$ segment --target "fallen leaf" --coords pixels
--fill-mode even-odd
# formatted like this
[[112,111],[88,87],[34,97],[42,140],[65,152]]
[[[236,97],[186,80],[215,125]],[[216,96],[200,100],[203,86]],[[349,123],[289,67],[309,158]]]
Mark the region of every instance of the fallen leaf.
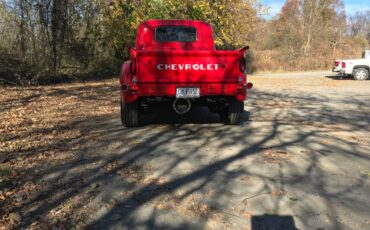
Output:
[[92,189],[95,189],[99,188],[100,185],[98,183],[94,183],[90,185],[91,190]]
[[365,176],[369,176],[370,178],[370,171],[362,171],[361,174]]
[[289,197],[290,200],[293,201],[298,201],[298,198],[293,197]]
[[20,214],[16,212],[12,212],[14,213],[10,213],[8,219],[9,217],[9,220],[10,224],[14,226],[14,225],[18,225],[21,222],[22,218]]
[[242,176],[240,179],[243,181],[247,181],[251,178],[249,176],[245,175],[246,176]]
[[243,217],[248,218],[248,219],[252,217],[252,213],[250,212],[244,212],[242,215]]
[[14,194],[14,192],[10,191],[9,191],[5,193],[5,196],[10,196]]
[[284,196],[288,193],[286,191],[282,190],[274,190],[276,191],[272,191],[270,194],[274,196]]

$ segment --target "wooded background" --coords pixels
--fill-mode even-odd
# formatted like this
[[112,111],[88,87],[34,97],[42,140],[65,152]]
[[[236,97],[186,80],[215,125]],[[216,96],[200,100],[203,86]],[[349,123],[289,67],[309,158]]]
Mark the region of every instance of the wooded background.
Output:
[[128,57],[127,46],[133,45],[138,24],[146,19],[197,19],[206,21],[213,24],[217,48],[230,49],[250,45],[255,56],[253,68],[262,71],[285,71],[330,69],[333,59],[337,57],[359,57],[362,49],[368,48],[370,43],[370,11],[363,11],[346,17],[342,0],[287,0],[279,15],[268,20],[263,18],[269,10],[257,0],[106,0],[0,0],[0,83],[28,85],[26,84],[54,83],[77,79],[81,80],[117,76],[120,64]]

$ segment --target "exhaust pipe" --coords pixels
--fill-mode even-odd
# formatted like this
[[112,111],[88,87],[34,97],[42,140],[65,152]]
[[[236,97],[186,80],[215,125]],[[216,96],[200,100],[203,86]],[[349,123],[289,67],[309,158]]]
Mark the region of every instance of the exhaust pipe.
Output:
[[190,111],[191,107],[191,103],[190,100],[183,98],[177,98],[173,103],[173,108],[177,114],[182,115]]

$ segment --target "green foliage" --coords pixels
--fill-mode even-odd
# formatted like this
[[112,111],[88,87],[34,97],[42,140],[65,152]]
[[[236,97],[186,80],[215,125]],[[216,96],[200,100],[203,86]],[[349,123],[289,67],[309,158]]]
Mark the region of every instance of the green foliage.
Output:
[[256,27],[257,16],[263,9],[257,5],[257,1],[233,0],[215,0],[211,1],[205,0],[186,0],[182,1],[174,0],[160,0],[128,1],[114,0],[109,3],[109,7],[106,10],[104,16],[105,25],[108,30],[107,37],[111,38],[111,44],[116,52],[116,56],[122,58],[127,57],[127,52],[123,48],[134,43],[136,28],[140,22],[150,19],[193,19],[206,21],[210,23],[214,26],[216,45],[223,48],[234,48],[240,46],[245,45],[250,41],[251,35]]
[[[105,4],[98,0],[89,1],[81,0],[17,0],[13,1],[0,1],[0,34],[3,39],[0,43],[0,56],[7,59],[1,61],[0,65],[1,71],[9,71],[1,74],[2,82],[12,82],[24,84],[33,84],[45,79],[51,82],[65,76],[69,76],[86,75],[90,73],[104,72],[117,70],[118,62],[114,57],[112,49],[105,43],[103,34],[105,30],[100,20]],[[14,63],[13,68],[9,68],[8,63]],[[26,73],[23,69],[27,69]]]
[[[0,1],[0,34],[3,39],[0,43],[0,54],[7,59],[7,63],[2,63],[2,71],[9,71],[2,76],[8,82],[34,83],[41,79],[50,79],[62,76],[74,76],[119,69],[120,63],[128,57],[127,46],[133,46],[135,40],[137,26],[142,22],[149,19],[196,19],[210,22],[214,27],[216,45],[220,48],[234,48],[248,44],[257,25],[258,16],[264,11],[258,0],[115,0],[104,1],[96,0],[16,0],[14,1]],[[17,63],[15,68],[9,69],[8,62]],[[24,72],[24,66],[32,66],[32,71]],[[21,78],[17,78],[20,74]]]

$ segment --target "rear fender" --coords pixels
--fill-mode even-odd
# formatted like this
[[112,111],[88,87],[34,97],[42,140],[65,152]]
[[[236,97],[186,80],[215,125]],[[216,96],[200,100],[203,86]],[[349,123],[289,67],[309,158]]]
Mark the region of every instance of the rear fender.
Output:
[[245,78],[246,78],[247,72],[247,65],[249,64],[247,59],[247,55],[248,57],[250,47],[249,46],[245,46],[247,47],[244,47],[240,49],[239,48],[240,59],[241,61],[240,66],[241,72],[243,72]]
[[137,67],[137,53],[136,49],[132,48],[129,49],[130,57],[131,57],[129,67],[130,73],[134,75],[135,73],[136,75]]
[[132,74],[131,67],[131,61],[127,61],[122,64],[120,78],[121,93],[121,97],[124,102],[129,104],[134,102],[136,101],[138,97],[137,92],[137,88],[133,81],[133,79],[134,75]]
[[246,46],[238,50],[240,55],[239,57],[240,63],[240,70],[243,74],[243,76],[242,89],[239,89],[239,91],[237,95],[235,97],[236,100],[242,102],[246,100],[247,96],[247,83],[248,85],[247,76],[248,66],[246,65],[250,64],[250,60],[248,60],[249,53],[250,47],[248,46]]
[[368,70],[369,71],[370,71],[370,67],[366,65],[357,65],[353,67],[353,70],[360,68],[363,68]]

